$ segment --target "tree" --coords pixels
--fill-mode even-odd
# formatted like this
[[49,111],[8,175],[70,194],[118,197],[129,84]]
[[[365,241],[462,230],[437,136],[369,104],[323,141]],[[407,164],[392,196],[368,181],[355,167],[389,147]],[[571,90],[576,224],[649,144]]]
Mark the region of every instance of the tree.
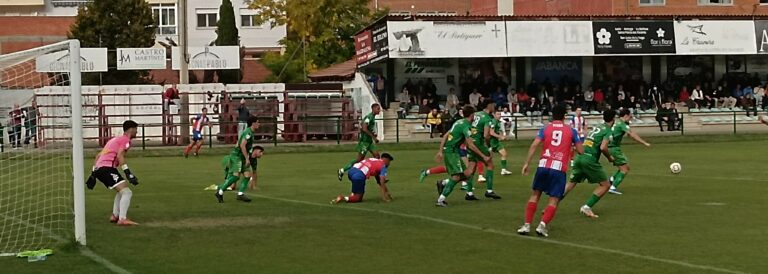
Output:
[[289,34],[280,42],[286,49],[286,55],[268,54],[261,60],[276,76],[272,79],[284,82],[305,82],[304,72],[309,72],[348,60],[354,56],[354,34],[370,24],[377,18],[388,12],[384,10],[375,12],[368,7],[368,0],[251,0],[250,7],[259,11],[254,18],[254,23],[259,25],[269,22],[272,27],[287,25]]
[[148,70],[116,70],[117,64],[116,49],[134,47],[138,48],[151,47],[155,42],[156,23],[153,17],[151,8],[145,0],[94,0],[79,10],[75,23],[71,27],[67,37],[80,40],[82,47],[103,47],[108,48],[108,72],[99,74],[95,73],[83,73],[83,84],[137,84],[150,82]]
[[[215,42],[215,46],[239,46],[239,37],[238,30],[236,26],[234,10],[231,0],[223,0],[219,10],[219,21],[217,27],[217,38]],[[219,82],[227,84],[232,83],[239,83],[241,79],[241,70],[232,69],[230,70],[221,70],[217,72]]]

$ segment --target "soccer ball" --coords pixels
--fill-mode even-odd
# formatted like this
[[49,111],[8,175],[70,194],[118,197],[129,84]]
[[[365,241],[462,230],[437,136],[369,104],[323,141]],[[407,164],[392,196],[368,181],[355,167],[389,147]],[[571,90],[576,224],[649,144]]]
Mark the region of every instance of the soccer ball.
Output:
[[682,167],[680,163],[675,162],[671,164],[670,165],[670,169],[673,174],[677,174],[681,172],[682,171]]

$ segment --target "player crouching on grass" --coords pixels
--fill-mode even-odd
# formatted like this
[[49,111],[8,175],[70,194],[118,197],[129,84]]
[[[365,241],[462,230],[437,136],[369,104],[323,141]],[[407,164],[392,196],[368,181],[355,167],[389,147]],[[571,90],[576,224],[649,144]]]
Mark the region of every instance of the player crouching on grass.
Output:
[[387,182],[388,168],[390,164],[394,159],[389,153],[383,153],[380,159],[372,158],[366,159],[355,164],[348,170],[348,177],[352,185],[350,196],[339,195],[337,198],[331,201],[332,204],[337,204],[342,202],[351,203],[355,203],[362,202],[363,196],[365,192],[365,185],[367,178],[374,177],[379,187],[382,200],[386,202],[391,202],[392,198],[387,187]]
[[530,231],[530,226],[537,208],[537,205],[542,193],[546,193],[549,197],[548,205],[545,210],[536,231],[538,235],[548,237],[548,225],[554,217],[559,201],[565,196],[566,180],[566,174],[571,156],[573,145],[579,154],[583,154],[584,150],[577,131],[564,123],[566,111],[565,106],[557,105],[552,110],[553,121],[539,131],[536,138],[530,146],[527,157],[522,169],[522,175],[528,175],[529,164],[539,146],[544,145],[532,185],[532,193],[528,200],[525,212],[525,223],[516,231],[522,235],[527,235]]
[[249,182],[248,187],[250,189],[258,189],[258,184],[257,186],[258,181],[257,174],[258,176],[257,169],[258,159],[261,158],[264,152],[264,148],[261,146],[257,145],[253,147],[253,151],[250,154],[251,169],[252,175]]
[[139,183],[137,178],[130,170],[125,160],[125,155],[129,149],[131,140],[136,137],[138,124],[134,121],[128,120],[123,123],[124,134],[110,139],[101,151],[97,154],[91,175],[86,183],[88,189],[93,189],[97,179],[103,183],[107,188],[115,190],[117,193],[114,201],[112,214],[109,221],[121,226],[127,226],[138,225],[138,223],[134,222],[127,218],[127,213],[132,196],[132,192],[116,168],[120,166],[131,184],[136,185]]
[[253,148],[254,138],[254,133],[259,127],[259,123],[257,117],[250,117],[247,122],[248,126],[240,135],[237,144],[229,155],[225,157],[223,161],[225,173],[227,173],[225,181],[217,188],[215,195],[219,203],[223,203],[223,193],[229,186],[237,182],[240,178],[242,173],[243,176],[241,180],[237,197],[237,201],[250,202],[252,200],[243,194],[248,186],[252,174],[250,170],[253,166],[251,160],[251,153]]

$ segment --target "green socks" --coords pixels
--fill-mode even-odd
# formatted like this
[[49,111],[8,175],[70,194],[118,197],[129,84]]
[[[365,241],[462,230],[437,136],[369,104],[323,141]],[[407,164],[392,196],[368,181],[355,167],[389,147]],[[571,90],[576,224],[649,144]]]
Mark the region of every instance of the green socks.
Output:
[[473,173],[466,181],[467,185],[466,186],[466,191],[469,192],[473,192],[474,188],[474,185],[475,177]]
[[457,183],[457,182],[451,179],[448,179],[448,181],[444,189],[443,190],[442,195],[446,197],[450,195],[454,188]]
[[502,169],[507,169],[507,161],[506,159],[502,159],[501,162]]
[[353,159],[355,160],[350,161],[347,165],[343,167],[343,171],[346,172],[350,169],[351,169],[354,164],[358,162],[357,159]]
[[225,190],[231,185],[237,181],[239,177],[231,174],[229,174],[226,179],[225,182],[220,185],[219,184],[218,190],[224,191]]
[[250,179],[250,177],[246,177],[244,176],[240,181],[240,185],[238,191],[239,191],[238,195],[242,195],[246,190],[248,186]]
[[587,200],[586,205],[590,207],[590,208],[594,206],[601,198],[593,193],[591,197]]
[[612,184],[614,187],[618,187],[622,182],[624,180],[625,176],[627,175],[619,171],[617,171],[613,176],[613,180]]
[[486,169],[484,176],[485,176],[486,180],[486,188],[488,191],[492,191],[493,189],[493,177],[494,175],[493,170]]

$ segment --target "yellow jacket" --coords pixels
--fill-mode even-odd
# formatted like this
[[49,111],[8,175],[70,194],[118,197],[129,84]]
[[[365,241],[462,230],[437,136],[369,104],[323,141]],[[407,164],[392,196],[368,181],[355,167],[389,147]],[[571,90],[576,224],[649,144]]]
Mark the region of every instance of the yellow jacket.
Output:
[[435,115],[431,112],[428,114],[427,115],[427,123],[431,125],[437,125],[441,124],[441,114],[439,113]]

